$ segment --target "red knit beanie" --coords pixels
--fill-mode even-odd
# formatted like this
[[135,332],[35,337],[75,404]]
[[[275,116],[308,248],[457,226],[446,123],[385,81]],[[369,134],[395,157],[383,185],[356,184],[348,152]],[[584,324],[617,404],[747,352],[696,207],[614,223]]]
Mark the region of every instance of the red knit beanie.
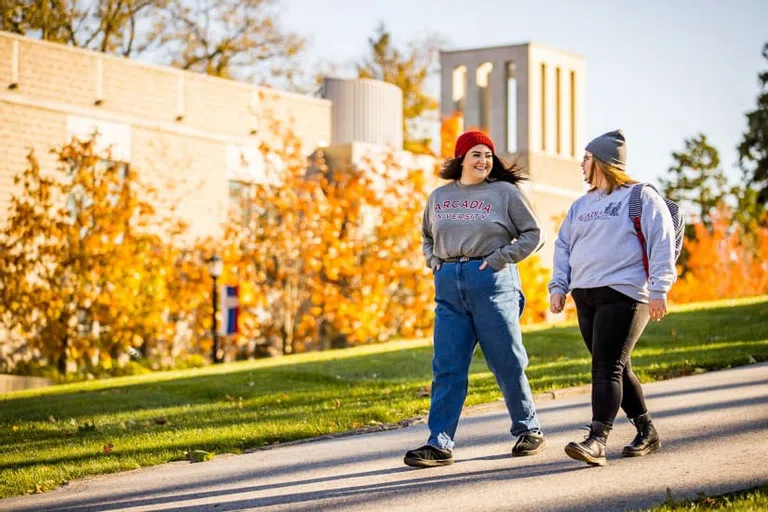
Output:
[[469,131],[464,133],[457,139],[454,151],[454,157],[459,158],[463,156],[473,147],[479,144],[483,144],[489,147],[495,155],[495,149],[494,144],[490,137],[481,131]]

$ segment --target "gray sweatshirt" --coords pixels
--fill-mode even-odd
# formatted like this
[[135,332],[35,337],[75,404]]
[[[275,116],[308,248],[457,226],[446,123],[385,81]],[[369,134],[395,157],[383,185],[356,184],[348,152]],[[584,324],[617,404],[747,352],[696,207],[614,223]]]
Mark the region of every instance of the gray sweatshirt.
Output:
[[435,189],[430,195],[423,216],[422,230],[423,240],[423,251],[429,268],[433,268],[444,259],[463,257],[484,257],[490,266],[500,271],[507,263],[517,263],[543,246],[543,236],[535,215],[526,197],[516,185],[502,181],[487,181],[474,185],[463,185],[458,180]]
[[643,206],[641,227],[646,240],[649,260],[649,278],[646,275],[642,260],[642,249],[629,216],[629,199],[632,186],[626,186],[606,195],[597,191],[588,193],[573,203],[560,229],[555,245],[553,277],[549,284],[550,294],[558,293],[565,294],[572,289],[608,286],[641,302],[647,302],[649,298],[664,298],[677,277],[674,254],[674,228],[669,211],[660,195],[645,186],[641,197]]

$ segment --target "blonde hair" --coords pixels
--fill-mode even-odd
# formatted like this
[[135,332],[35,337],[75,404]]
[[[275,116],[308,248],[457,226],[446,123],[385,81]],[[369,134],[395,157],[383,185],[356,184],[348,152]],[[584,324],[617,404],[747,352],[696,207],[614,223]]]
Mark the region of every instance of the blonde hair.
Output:
[[[609,194],[618,189],[628,185],[639,183],[624,171],[613,166],[597,157],[593,153],[590,171],[590,178],[597,169],[602,174],[603,178],[607,183],[607,193]],[[588,192],[597,190],[596,186],[592,185]]]

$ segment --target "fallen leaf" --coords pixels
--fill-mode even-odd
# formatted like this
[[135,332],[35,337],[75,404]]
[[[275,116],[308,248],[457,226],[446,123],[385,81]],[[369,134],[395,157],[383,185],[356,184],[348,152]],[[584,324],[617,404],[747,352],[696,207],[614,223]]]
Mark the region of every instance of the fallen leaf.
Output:
[[114,446],[112,443],[109,443],[103,446],[103,452],[104,454],[108,454],[113,450]]
[[419,397],[429,397],[431,393],[431,391],[430,386],[425,386],[415,394]]
[[334,403],[334,407],[335,409],[339,409],[341,406],[341,401],[339,399],[335,399]]
[[167,420],[165,418],[159,417],[153,419],[154,423],[158,424],[159,425],[163,425],[167,424]]
[[49,415],[48,421],[51,423],[56,423],[57,421],[55,417],[51,415],[50,417]]

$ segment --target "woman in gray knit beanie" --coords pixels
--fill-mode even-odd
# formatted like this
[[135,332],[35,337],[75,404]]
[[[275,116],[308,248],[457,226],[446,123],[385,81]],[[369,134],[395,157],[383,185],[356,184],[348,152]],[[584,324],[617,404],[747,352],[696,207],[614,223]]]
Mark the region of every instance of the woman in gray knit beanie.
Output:
[[[666,294],[676,279],[675,254],[675,230],[671,215],[662,197],[649,186],[640,185],[626,173],[626,140],[622,130],[614,130],[595,138],[587,144],[581,168],[590,190],[572,204],[560,229],[555,245],[553,277],[549,285],[551,311],[556,314],[563,310],[566,294],[570,292],[575,303],[581,335],[592,357],[592,421],[585,441],[569,443],[564,450],[570,457],[594,465],[606,465],[605,446],[619,408],[623,409],[638,430],[634,440],[622,450],[623,456],[643,456],[661,447],[659,436],[648,412],[639,380],[632,370],[630,354],[650,319],[660,321],[666,313]],[[636,229],[640,230],[646,241],[647,253],[639,243]],[[634,210],[642,206],[640,216]],[[632,212],[638,221],[633,223]]]

